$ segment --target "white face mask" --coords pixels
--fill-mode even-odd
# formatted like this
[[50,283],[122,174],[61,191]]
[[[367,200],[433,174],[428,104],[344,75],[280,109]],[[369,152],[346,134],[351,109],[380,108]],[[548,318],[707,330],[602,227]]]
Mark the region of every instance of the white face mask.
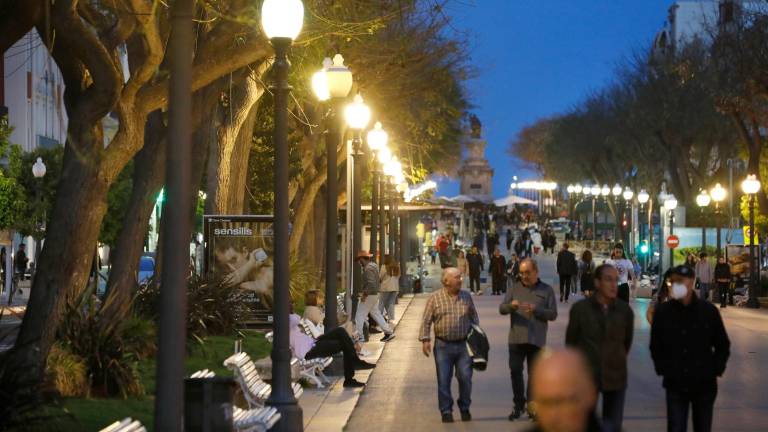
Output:
[[686,285],[681,283],[673,283],[670,295],[673,299],[679,300],[685,297],[688,291]]

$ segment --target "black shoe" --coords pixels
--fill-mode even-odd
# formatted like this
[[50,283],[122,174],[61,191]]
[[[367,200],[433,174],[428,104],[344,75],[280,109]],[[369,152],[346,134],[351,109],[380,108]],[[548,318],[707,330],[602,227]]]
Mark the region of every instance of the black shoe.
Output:
[[382,333],[383,331],[375,327],[369,327],[369,334],[375,334]]
[[531,421],[536,421],[536,414],[529,410],[527,412],[528,416]]
[[461,418],[462,422],[464,422],[471,421],[472,417],[470,411],[468,410],[462,410],[461,413]]
[[514,421],[518,419],[522,416],[522,410],[517,408],[515,408],[513,412],[508,416],[509,421]]
[[352,380],[345,380],[343,384],[344,389],[345,388],[360,388],[365,386],[365,384],[354,379],[350,379]]
[[445,423],[453,423],[454,421],[452,413],[443,413],[442,416],[442,422]]
[[376,365],[362,360],[359,360],[355,365],[355,370],[366,370],[373,369],[377,366]]
[[390,341],[395,338],[395,337],[394,333],[390,333],[386,335],[381,339],[382,342],[386,342]]

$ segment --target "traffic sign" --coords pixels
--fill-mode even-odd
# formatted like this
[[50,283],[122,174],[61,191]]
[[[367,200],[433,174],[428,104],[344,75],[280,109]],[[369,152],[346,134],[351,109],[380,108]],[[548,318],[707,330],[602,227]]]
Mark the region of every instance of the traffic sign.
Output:
[[678,247],[680,243],[680,238],[675,235],[671,235],[667,237],[666,242],[667,245],[670,249],[674,249]]

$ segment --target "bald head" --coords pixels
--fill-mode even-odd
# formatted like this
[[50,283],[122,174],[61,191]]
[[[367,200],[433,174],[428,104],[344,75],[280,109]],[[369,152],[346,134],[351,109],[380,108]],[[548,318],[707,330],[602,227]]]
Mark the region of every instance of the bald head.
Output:
[[461,273],[457,268],[453,267],[449,267],[444,269],[442,274],[441,281],[444,287],[450,294],[455,295],[460,291],[462,283],[462,278]]
[[596,403],[597,393],[590,369],[584,357],[580,352],[570,349],[554,351],[544,350],[539,356],[532,369],[531,388],[533,404],[541,430],[548,432],[579,432],[586,431],[590,417]]

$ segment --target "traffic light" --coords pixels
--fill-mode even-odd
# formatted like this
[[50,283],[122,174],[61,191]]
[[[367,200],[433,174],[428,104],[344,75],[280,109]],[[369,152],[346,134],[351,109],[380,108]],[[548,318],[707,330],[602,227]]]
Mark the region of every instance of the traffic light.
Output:
[[639,246],[639,250],[640,254],[644,255],[648,254],[649,250],[649,246],[646,241],[642,241],[644,242]]

